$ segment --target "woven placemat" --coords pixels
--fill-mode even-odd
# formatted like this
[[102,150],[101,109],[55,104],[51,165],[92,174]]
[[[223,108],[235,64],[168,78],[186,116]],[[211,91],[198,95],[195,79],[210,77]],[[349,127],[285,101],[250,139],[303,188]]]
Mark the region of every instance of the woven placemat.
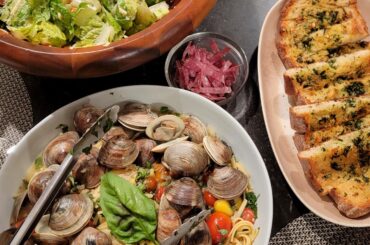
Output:
[[270,245],[303,245],[307,244],[334,245],[344,245],[348,244],[355,245],[366,245],[370,244],[370,228],[350,228],[336,225],[324,220],[312,213],[308,213],[296,219],[285,227],[270,240]]
[[5,160],[7,149],[17,143],[27,131],[31,129],[32,125],[32,108],[30,99],[28,94],[27,89],[21,76],[17,71],[5,65],[0,64],[0,116],[0,169]]

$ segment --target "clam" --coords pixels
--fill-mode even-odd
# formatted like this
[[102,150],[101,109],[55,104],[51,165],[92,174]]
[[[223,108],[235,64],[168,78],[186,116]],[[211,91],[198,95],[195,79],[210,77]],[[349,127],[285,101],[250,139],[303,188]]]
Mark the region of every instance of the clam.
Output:
[[90,189],[94,188],[100,184],[100,177],[104,174],[104,170],[103,167],[99,166],[97,160],[94,156],[90,154],[86,155],[85,153],[82,153],[79,157],[72,170],[72,175],[78,183],[86,185],[85,186],[85,188]]
[[162,153],[170,146],[180,142],[185,141],[190,137],[187,136],[183,136],[185,137],[182,137],[175,139],[171,141],[166,142],[158,145],[151,149],[153,150],[150,151],[157,153]]
[[99,163],[106,166],[110,168],[116,169],[123,168],[133,163],[139,155],[139,151],[134,141],[125,139],[124,135],[119,135],[111,138],[109,141],[105,142],[99,152],[98,159]]
[[210,232],[206,223],[204,221],[200,223],[195,227],[187,234],[186,235],[183,240],[185,245],[212,245],[212,240]]
[[182,133],[185,127],[184,122],[178,117],[174,115],[165,115],[159,117],[151,122],[147,127],[145,132],[148,137],[154,140],[159,141],[169,141],[178,138]]
[[205,125],[196,117],[191,115],[187,116],[185,116],[182,118],[185,125],[185,128],[183,132],[184,135],[189,136],[190,140],[195,143],[199,143],[198,144],[202,143],[203,139],[207,134],[207,129]]
[[[0,233],[0,244],[6,245],[11,244],[12,241],[14,236],[18,229],[14,228],[10,228]],[[35,244],[32,238],[29,238],[27,241],[22,244],[23,245],[33,245]]]
[[94,122],[103,114],[104,114],[104,110],[96,108],[96,107],[89,105],[87,105],[82,108],[76,111],[74,115],[74,125],[77,132],[81,134],[85,133],[87,129],[91,127]]
[[[36,203],[39,198],[50,182],[53,176],[59,167],[59,165],[52,165],[47,168],[35,174],[31,179],[28,185],[28,189],[27,191],[28,197],[31,203]],[[60,191],[61,194],[67,193],[70,189],[71,185],[67,180]]]
[[215,137],[211,136],[205,136],[203,139],[203,145],[208,154],[213,161],[217,164],[221,166],[224,166],[230,163],[233,153],[230,147],[223,142],[219,139]]
[[135,141],[138,149],[139,150],[139,154],[137,160],[138,164],[141,166],[145,166],[145,165],[147,162],[152,163],[156,160],[155,159],[153,155],[152,150],[155,146],[157,146],[156,142],[150,139],[142,138],[144,139],[139,139]]
[[36,227],[32,236],[34,239],[42,244],[51,244],[55,245],[68,244],[68,239],[57,235],[53,234],[51,229],[48,224],[50,219],[50,214],[49,214],[42,216],[42,217]]
[[172,232],[178,228],[181,224],[181,219],[177,211],[173,209],[169,208],[171,209],[167,209],[159,210],[158,217],[158,223],[156,232],[156,236],[157,240],[161,243],[172,235]]
[[61,164],[64,159],[68,153],[72,150],[74,146],[77,142],[79,140],[79,136],[77,132],[73,131],[69,131],[58,136],[51,141],[46,147],[43,152],[43,162],[45,166],[49,166],[53,164]]
[[220,168],[216,168],[210,175],[207,182],[207,186],[210,193],[215,197],[219,199],[223,199],[230,200],[234,199],[238,197],[245,191],[248,184],[248,178],[244,173],[237,169],[228,166]]
[[25,205],[26,201],[25,202],[27,195],[27,191],[22,191],[24,192],[19,193],[14,197],[14,201],[11,215],[10,220],[10,225],[13,226],[18,221],[18,217],[20,213],[21,208]]
[[102,140],[106,141],[105,142],[109,141],[112,137],[119,135],[123,135],[126,139],[131,139],[135,132],[129,129],[117,126],[113,126],[103,135]]
[[87,227],[75,238],[71,244],[72,245],[92,244],[97,245],[111,245],[112,241],[110,237],[103,232],[91,227]]
[[154,120],[158,117],[158,115],[150,110],[150,108],[148,105],[135,102],[132,102],[125,105],[122,112],[120,114],[118,118],[119,123],[120,123],[125,127],[129,129],[131,129],[135,131],[145,131],[145,128]]
[[169,184],[166,188],[164,194],[169,203],[175,210],[179,212],[180,216],[183,217],[187,214],[194,208],[203,208],[204,205],[202,192],[198,184],[192,179],[188,177],[184,177],[174,181]]
[[81,194],[69,194],[62,197],[55,202],[52,208],[49,222],[49,226],[53,234],[63,237],[67,237],[75,234],[82,230],[87,224],[91,218],[93,214],[93,203],[87,195]]
[[200,174],[206,167],[209,163],[209,158],[205,150],[199,145],[189,141],[184,141],[168,147],[164,153],[162,164],[170,170],[170,175],[174,177],[187,176],[195,176]]

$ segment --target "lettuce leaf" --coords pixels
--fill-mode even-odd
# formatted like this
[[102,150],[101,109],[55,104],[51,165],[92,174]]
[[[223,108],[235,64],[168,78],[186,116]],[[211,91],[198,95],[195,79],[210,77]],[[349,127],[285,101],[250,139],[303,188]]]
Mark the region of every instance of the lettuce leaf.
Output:
[[73,47],[87,47],[97,45],[104,45],[108,44],[113,41],[120,39],[123,35],[120,26],[111,15],[107,11],[103,10],[103,11],[100,15],[96,15],[90,18],[86,25],[79,27],[76,31],[76,35],[79,39]]
[[69,41],[73,40],[75,28],[74,27],[74,14],[70,11],[69,7],[61,2],[61,0],[51,0],[50,5],[51,18],[54,23],[65,33]]
[[5,4],[0,10],[0,20],[6,23],[7,25],[12,26],[21,26],[25,24],[31,15],[31,7],[27,0],[7,0],[6,2],[5,0]]
[[59,47],[63,47],[66,43],[66,37],[64,33],[55,25],[47,21],[43,21],[39,23],[29,23],[23,26],[17,27],[8,26],[8,28],[13,35],[18,38],[29,41],[34,44],[49,45]]
[[129,30],[133,25],[136,17],[138,5],[138,0],[119,0],[115,3],[110,0],[103,0],[102,2],[105,7],[112,13],[112,15],[124,30]]
[[101,177],[100,196],[100,205],[102,209],[104,217],[106,218],[108,226],[114,236],[125,243],[132,244],[145,239],[157,243],[155,239],[155,233],[157,222],[156,212],[154,202],[143,194],[138,188],[122,178],[110,172]]

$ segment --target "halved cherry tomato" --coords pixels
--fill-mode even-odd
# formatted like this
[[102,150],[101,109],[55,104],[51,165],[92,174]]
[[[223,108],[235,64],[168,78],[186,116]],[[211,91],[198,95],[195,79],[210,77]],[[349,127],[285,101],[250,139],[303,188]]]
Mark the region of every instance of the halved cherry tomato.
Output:
[[213,244],[217,244],[221,243],[226,240],[227,237],[232,228],[232,221],[230,217],[223,213],[219,212],[213,212],[208,218],[206,222],[210,231]]
[[243,212],[241,217],[245,220],[250,221],[252,223],[256,222],[255,221],[255,215],[252,209],[248,208],[245,208]]
[[203,197],[205,201],[208,206],[213,206],[216,200],[217,200],[209,191],[205,190],[203,193]]
[[145,184],[145,188],[147,192],[154,192],[156,190],[157,186],[157,182],[155,178],[156,177],[150,176],[146,178],[144,184]]
[[159,186],[156,191],[155,196],[155,200],[159,203],[163,194],[164,194],[165,188],[164,186]]

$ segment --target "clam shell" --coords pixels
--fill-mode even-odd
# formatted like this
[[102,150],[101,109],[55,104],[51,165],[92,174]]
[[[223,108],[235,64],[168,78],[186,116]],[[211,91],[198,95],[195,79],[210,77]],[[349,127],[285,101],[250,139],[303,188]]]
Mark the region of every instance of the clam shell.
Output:
[[27,196],[27,191],[23,191],[23,192],[16,194],[18,195],[14,197],[14,201],[11,215],[10,220],[10,225],[12,226],[16,225],[15,224],[18,220],[18,216]]
[[112,241],[110,237],[103,232],[91,227],[87,227],[75,238],[71,244],[72,245],[82,245],[86,244],[103,245],[111,245]]
[[191,115],[183,117],[182,118],[185,125],[185,128],[183,132],[184,135],[189,136],[191,142],[198,143],[198,144],[202,143],[203,139],[207,134],[207,129],[205,125],[204,125],[202,121],[196,117]]
[[233,153],[231,148],[219,139],[215,137],[209,136],[205,136],[203,139],[203,145],[208,154],[213,161],[217,164],[221,166],[224,166],[230,163]]
[[184,141],[179,143],[172,145],[165,150],[163,160],[162,162],[170,171],[171,176],[177,177],[184,176],[194,176],[198,175],[206,168],[209,163],[209,158],[205,150],[199,145],[189,141]]
[[210,232],[206,223],[204,221],[200,223],[195,227],[188,232],[184,238],[184,244],[189,245],[212,245],[212,240]]
[[83,153],[82,153],[79,157],[72,170],[72,175],[80,184],[84,184],[86,189],[90,189],[94,188],[100,184],[100,178],[104,173],[104,171],[103,167],[99,166],[96,158],[92,155],[91,154],[87,155]]
[[181,224],[181,219],[179,215],[176,210],[172,209],[164,209],[159,211],[158,216],[158,222],[156,234],[156,237],[159,242],[162,242],[171,236],[173,231],[177,229]]
[[127,102],[123,108],[123,109],[118,118],[119,123],[123,125],[125,127],[129,129],[131,129],[135,131],[145,131],[145,129],[148,125],[151,122],[159,116],[156,113],[152,112],[149,106],[149,105],[144,104],[136,102]]
[[45,166],[49,166],[53,164],[61,164],[64,159],[68,153],[72,150],[74,146],[77,142],[79,140],[79,136],[77,132],[73,131],[69,131],[58,136],[51,141],[46,147],[43,152],[43,162]]
[[170,146],[180,142],[185,141],[190,137],[186,136],[183,136],[185,137],[181,137],[171,141],[169,141],[165,143],[163,143],[154,147],[151,151],[157,153],[162,153]]
[[125,139],[125,136],[119,135],[111,138],[109,141],[105,142],[99,152],[98,160],[100,164],[104,165],[110,168],[116,169],[123,168],[133,163],[139,155],[139,151],[134,141]]
[[183,121],[178,117],[174,115],[165,115],[159,117],[151,122],[147,127],[145,131],[147,136],[152,139],[155,140],[165,142],[163,141],[168,141],[173,140],[179,137],[182,133],[185,127],[185,125]]
[[131,139],[135,132],[129,129],[118,126],[113,126],[103,135],[102,140],[104,140],[106,142],[108,141],[115,136],[119,135],[123,135],[126,139]]
[[32,236],[34,239],[42,244],[53,244],[57,245],[68,244],[68,239],[53,234],[48,224],[50,219],[50,214],[49,214],[42,216],[42,217],[36,227],[34,232]]
[[82,230],[87,224],[92,216],[93,212],[93,203],[88,196],[81,194],[69,194],[62,197],[55,202],[52,208],[50,218],[49,225],[53,234],[63,237],[67,237],[75,234]]
[[135,141],[136,144],[139,151],[139,155],[138,156],[137,161],[140,166],[145,166],[147,162],[153,163],[155,160],[154,155],[153,157],[152,149],[157,146],[157,143],[154,141],[150,139],[142,138],[144,139],[139,139]]
[[76,111],[74,115],[74,125],[77,132],[81,134],[85,133],[87,129],[91,127],[92,125],[104,112],[103,110],[90,105],[88,105]]
[[210,193],[215,197],[219,199],[223,199],[230,200],[234,199],[238,197],[246,190],[248,183],[248,179],[246,175],[242,172],[232,167],[227,166],[220,168],[216,168],[210,175],[207,182],[207,187]]
[[189,207],[203,207],[203,199],[202,192],[198,184],[191,178],[187,177],[182,178],[174,181],[169,184],[166,188],[165,192],[165,196],[171,205],[176,204],[174,205],[179,205]]

